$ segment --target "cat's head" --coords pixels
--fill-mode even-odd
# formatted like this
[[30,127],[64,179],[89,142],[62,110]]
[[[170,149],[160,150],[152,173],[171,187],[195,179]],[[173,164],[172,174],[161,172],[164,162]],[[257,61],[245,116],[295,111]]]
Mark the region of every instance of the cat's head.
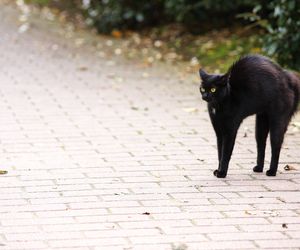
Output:
[[209,103],[216,103],[220,102],[225,99],[226,96],[229,95],[229,91],[228,80],[227,74],[223,75],[217,74],[210,74],[206,73],[203,69],[200,69],[199,73],[202,81],[200,87],[200,92],[202,96],[202,99],[208,102]]

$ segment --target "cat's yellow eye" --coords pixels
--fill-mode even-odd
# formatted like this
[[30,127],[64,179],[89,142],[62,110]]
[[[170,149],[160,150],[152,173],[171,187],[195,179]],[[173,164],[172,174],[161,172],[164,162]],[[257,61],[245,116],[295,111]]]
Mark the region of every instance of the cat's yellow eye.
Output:
[[202,86],[200,89],[200,90],[202,93],[206,91],[205,90]]
[[211,88],[210,91],[211,92],[213,93],[216,92],[216,88]]

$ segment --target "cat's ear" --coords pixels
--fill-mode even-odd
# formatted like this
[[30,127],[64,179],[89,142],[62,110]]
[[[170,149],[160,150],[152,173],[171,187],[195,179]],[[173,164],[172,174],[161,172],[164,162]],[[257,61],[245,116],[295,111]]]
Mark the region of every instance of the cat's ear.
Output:
[[203,69],[200,69],[199,72],[199,74],[201,78],[203,81],[207,79],[209,77],[209,73],[208,75]]
[[227,74],[223,74],[225,75],[218,75],[217,78],[216,85],[222,86],[226,86],[227,84],[228,78]]

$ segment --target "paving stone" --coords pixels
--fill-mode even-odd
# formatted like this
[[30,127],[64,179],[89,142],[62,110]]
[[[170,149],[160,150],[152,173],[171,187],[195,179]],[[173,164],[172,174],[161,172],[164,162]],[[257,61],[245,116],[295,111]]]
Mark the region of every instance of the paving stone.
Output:
[[[27,249],[88,250],[205,249],[299,249],[300,245],[300,154],[300,133],[288,130],[282,151],[278,175],[274,178],[252,172],[256,156],[254,129],[254,116],[245,120],[239,131],[227,179],[217,179],[211,174],[217,165],[216,139],[208,117],[206,105],[200,100],[196,75],[186,75],[182,83],[178,80],[182,72],[166,65],[142,68],[138,62],[126,60],[118,57],[102,58],[98,56],[99,49],[92,44],[105,44],[107,38],[95,35],[85,31],[75,31],[67,38],[66,27],[56,21],[51,21],[41,18],[35,11],[30,20],[30,28],[24,33],[18,33],[20,10],[11,2],[5,1],[0,2],[0,41],[1,88],[0,93],[0,169],[7,170],[7,174],[0,176],[0,250]],[[296,169],[288,172],[282,168],[288,163]],[[266,164],[270,162],[270,146],[267,145]],[[80,46],[75,44],[79,38],[85,43]],[[198,112],[186,112],[191,108],[195,108]],[[143,77],[144,71],[148,74],[147,78]],[[244,137],[246,127],[248,136]],[[294,119],[300,119],[298,114]]]

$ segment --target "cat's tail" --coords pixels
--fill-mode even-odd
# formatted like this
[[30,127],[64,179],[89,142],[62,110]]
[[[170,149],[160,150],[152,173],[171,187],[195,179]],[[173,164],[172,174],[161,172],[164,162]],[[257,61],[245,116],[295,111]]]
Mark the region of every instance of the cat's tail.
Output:
[[294,96],[294,104],[293,113],[297,111],[299,105],[300,99],[300,75],[298,73],[294,72],[289,72],[287,73],[289,81],[288,82],[289,86],[293,91],[295,95]]

